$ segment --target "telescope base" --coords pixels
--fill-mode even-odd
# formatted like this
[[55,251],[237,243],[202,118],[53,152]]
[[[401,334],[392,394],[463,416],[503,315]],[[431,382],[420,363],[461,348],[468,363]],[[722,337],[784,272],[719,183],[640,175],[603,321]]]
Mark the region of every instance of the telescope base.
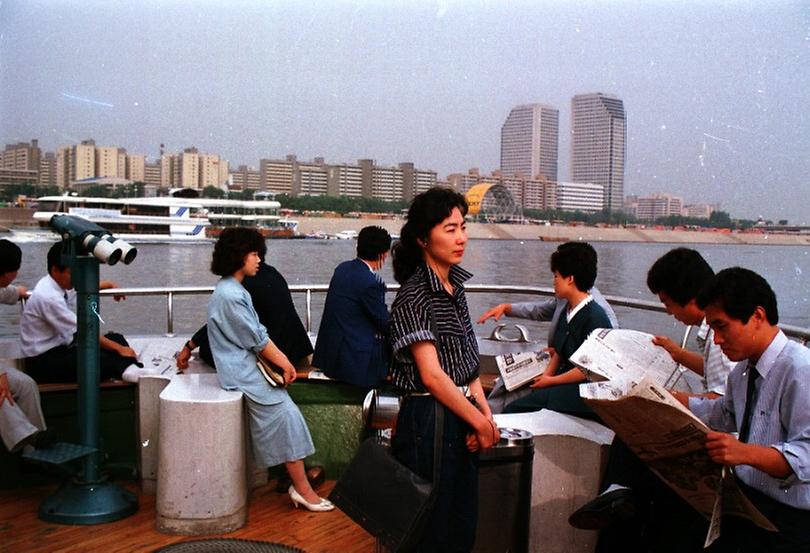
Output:
[[71,481],[51,495],[44,499],[40,506],[38,516],[43,521],[61,524],[84,525],[100,524],[115,521],[129,516],[135,513],[138,508],[137,498],[134,494],[110,482],[84,483]]

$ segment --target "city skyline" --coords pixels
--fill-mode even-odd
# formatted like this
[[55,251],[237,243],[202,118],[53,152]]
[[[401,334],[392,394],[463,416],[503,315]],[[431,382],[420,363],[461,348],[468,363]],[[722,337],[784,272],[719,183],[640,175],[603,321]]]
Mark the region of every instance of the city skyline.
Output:
[[810,192],[810,136],[806,118],[810,112],[809,7],[802,2],[713,3],[594,4],[577,2],[511,3],[418,2],[394,6],[377,2],[263,3],[243,0],[223,7],[209,2],[145,1],[136,5],[88,2],[26,2],[8,0],[0,4],[0,73],[15,76],[0,82],[0,142],[13,143],[37,138],[47,152],[92,136],[101,144],[119,144],[154,159],[162,142],[172,152],[195,144],[201,151],[216,151],[234,167],[294,153],[303,159],[355,160],[369,157],[388,167],[404,160],[445,175],[477,167],[486,173],[499,167],[499,129],[513,106],[539,102],[560,108],[559,181],[570,181],[570,97],[598,90],[623,99],[628,116],[624,194],[644,195],[661,190],[716,204],[741,217],[810,222],[805,204],[794,200]]

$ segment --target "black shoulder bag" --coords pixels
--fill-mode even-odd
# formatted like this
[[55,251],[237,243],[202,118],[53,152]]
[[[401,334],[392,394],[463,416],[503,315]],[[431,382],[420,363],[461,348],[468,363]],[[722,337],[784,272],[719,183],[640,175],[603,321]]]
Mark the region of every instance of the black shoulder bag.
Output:
[[361,444],[354,457],[329,496],[330,500],[359,525],[373,535],[393,553],[407,552],[414,550],[422,535],[435,499],[434,491],[438,484],[440,470],[444,409],[442,405],[435,401],[435,426],[434,439],[433,482],[427,481],[399,462],[393,455],[389,447],[380,443],[375,437],[368,438]]

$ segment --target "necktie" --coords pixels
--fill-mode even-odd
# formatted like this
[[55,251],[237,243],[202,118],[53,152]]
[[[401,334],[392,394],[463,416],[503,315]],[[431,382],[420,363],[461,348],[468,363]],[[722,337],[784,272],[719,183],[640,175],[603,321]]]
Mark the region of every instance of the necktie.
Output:
[[748,375],[745,407],[742,424],[740,429],[739,438],[741,442],[747,442],[749,437],[750,429],[750,421],[753,410],[753,405],[755,402],[755,384],[759,375],[756,369],[755,363],[749,361],[746,371]]

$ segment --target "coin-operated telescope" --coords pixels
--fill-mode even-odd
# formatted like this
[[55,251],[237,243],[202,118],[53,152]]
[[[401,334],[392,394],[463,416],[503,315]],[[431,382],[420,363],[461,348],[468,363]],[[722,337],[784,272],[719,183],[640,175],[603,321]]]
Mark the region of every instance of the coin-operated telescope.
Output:
[[73,241],[76,255],[83,253],[91,254],[102,263],[114,266],[119,260],[128,265],[137,257],[137,249],[122,239],[116,239],[107,230],[96,224],[81,218],[69,215],[54,215],[51,219],[50,224],[54,231],[62,235],[63,240]]
[[138,250],[123,240],[114,238],[111,233],[97,224],[72,215],[56,215],[51,218],[50,226],[62,239],[61,254],[63,265],[71,267],[71,282],[77,293],[77,358],[79,447],[75,447],[65,459],[82,458],[82,470],[55,493],[45,498],[40,506],[39,517],[45,521],[67,524],[100,524],[124,518],[134,513],[138,509],[137,499],[133,494],[108,481],[100,472],[102,456],[100,435],[99,338],[100,331],[99,296],[99,263],[114,265],[120,260],[129,265],[137,255]]

